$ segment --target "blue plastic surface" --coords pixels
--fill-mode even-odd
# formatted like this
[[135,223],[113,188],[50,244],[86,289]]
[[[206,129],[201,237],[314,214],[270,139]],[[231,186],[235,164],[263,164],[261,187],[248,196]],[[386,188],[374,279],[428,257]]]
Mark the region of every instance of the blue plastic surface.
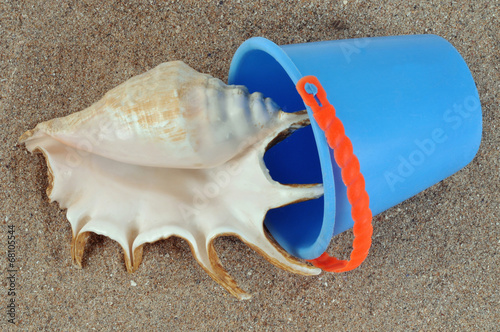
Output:
[[[409,198],[458,171],[473,159],[479,147],[482,129],[482,113],[477,90],[467,65],[453,46],[442,38],[434,35],[381,37],[320,42],[279,46],[262,37],[252,38],[243,43],[234,55],[229,72],[229,83],[246,85],[251,92],[259,91],[271,98],[287,112],[295,112],[306,108],[294,86],[304,75],[315,75],[326,90],[330,103],[334,105],[360,162],[370,200],[370,208],[375,215]],[[268,212],[264,223],[272,235],[287,252],[300,258],[312,259],[321,255],[327,248],[332,236],[351,228],[353,224],[344,184],[330,148],[308,109],[312,125],[301,129],[266,153],[264,160],[274,180],[284,184],[303,183],[324,183],[325,193],[322,198],[275,209]]]

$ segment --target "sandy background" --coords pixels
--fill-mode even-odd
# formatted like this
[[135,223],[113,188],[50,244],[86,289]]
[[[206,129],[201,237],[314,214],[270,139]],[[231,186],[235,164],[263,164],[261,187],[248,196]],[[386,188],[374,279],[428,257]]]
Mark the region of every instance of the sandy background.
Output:
[[[186,330],[295,330],[299,331],[424,330],[497,330],[499,319],[499,230],[500,154],[499,71],[500,53],[499,26],[500,6],[498,1],[390,1],[303,1],[286,4],[282,1],[143,1],[139,4],[107,1],[4,1],[0,5],[0,162],[1,206],[0,257],[2,276],[0,330],[15,329],[7,320],[7,225],[15,225],[17,239],[16,323],[20,330],[135,330],[139,329]],[[96,101],[112,87],[165,61],[182,60],[194,68],[226,81],[231,58],[238,46],[251,36],[263,36],[279,44],[361,37],[433,33],[448,39],[464,57],[475,79],[482,102],[484,127],[481,147],[475,159],[463,170],[405,202],[375,217],[373,247],[367,260],[358,270],[343,274],[325,274],[315,277],[298,276],[279,270],[234,238],[222,238],[217,241],[217,249],[224,265],[241,286],[253,295],[252,301],[239,302],[208,277],[193,258],[186,242],[174,238],[146,246],[142,265],[136,274],[127,274],[119,245],[104,237],[93,236],[87,249],[82,271],[73,267],[69,253],[71,233],[65,214],[56,203],[49,204],[45,192],[47,184],[45,163],[42,157],[30,155],[17,141],[18,136],[39,122],[78,111]],[[347,254],[351,234],[344,234],[335,239],[329,251]]]

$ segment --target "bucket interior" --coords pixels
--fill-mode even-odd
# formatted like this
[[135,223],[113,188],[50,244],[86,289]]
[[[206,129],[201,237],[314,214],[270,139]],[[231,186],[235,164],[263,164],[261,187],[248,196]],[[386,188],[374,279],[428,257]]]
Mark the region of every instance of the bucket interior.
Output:
[[[293,112],[305,110],[304,102],[296,90],[294,80],[300,79],[300,74],[291,61],[277,45],[273,44],[265,50],[255,49],[240,51],[240,57],[236,54],[231,67],[229,84],[243,84],[252,92],[258,91],[271,98],[286,112]],[[324,196],[317,199],[305,201],[269,210],[264,220],[264,224],[278,243],[291,254],[303,258],[315,258],[322,253],[317,250],[324,250],[332,237],[325,237],[322,232],[325,215]],[[268,150],[263,158],[272,178],[279,183],[287,185],[300,184],[313,184],[325,182],[313,128],[309,125],[296,131],[291,135]],[[330,183],[333,183],[333,171],[331,175]],[[236,57],[239,63],[234,64]],[[285,59],[279,59],[284,55]]]
[[[264,161],[273,179],[281,184],[301,184],[322,183],[321,167],[311,126],[309,125],[296,131],[286,139],[269,149],[264,156]],[[277,233],[285,238],[287,242],[293,243],[297,246],[307,246],[314,242],[319,235],[323,221],[324,200],[321,198],[310,200],[269,210],[265,219],[265,225],[275,237]]]

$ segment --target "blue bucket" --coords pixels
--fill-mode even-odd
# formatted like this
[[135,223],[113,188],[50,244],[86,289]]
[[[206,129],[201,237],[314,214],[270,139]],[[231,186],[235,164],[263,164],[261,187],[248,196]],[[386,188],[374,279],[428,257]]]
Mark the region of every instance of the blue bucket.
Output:
[[[458,171],[473,159],[479,148],[482,129],[482,114],[477,89],[468,67],[456,49],[443,38],[433,35],[381,37],[319,42],[279,46],[264,38],[256,37],[245,41],[234,54],[229,73],[229,83],[245,85],[251,92],[258,91],[271,98],[287,113],[307,109],[294,85],[305,75],[315,75],[326,91],[329,101],[336,108],[338,117],[344,124],[346,135],[351,139],[355,154],[360,162],[370,200],[370,208],[375,215],[413,196]],[[289,253],[302,259],[315,259],[326,250],[333,236],[351,228],[353,224],[345,185],[323,132],[316,123],[308,107],[311,126],[300,129],[283,141],[273,147],[265,154],[264,161],[273,179],[284,184],[323,183],[325,192],[321,198],[270,210],[266,216],[264,223],[276,241]]]

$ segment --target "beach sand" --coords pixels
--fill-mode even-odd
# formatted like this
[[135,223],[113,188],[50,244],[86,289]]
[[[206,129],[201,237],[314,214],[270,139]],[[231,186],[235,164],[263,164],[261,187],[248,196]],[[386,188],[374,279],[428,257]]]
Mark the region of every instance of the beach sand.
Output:
[[[499,3],[495,1],[312,1],[144,1],[136,5],[110,1],[6,1],[0,3],[0,165],[1,205],[0,258],[2,274],[0,330],[90,331],[94,330],[233,331],[247,330],[270,331],[401,331],[495,331],[500,320],[499,297],[500,142],[500,77]],[[74,268],[70,255],[71,229],[65,215],[56,202],[48,203],[45,161],[40,154],[32,155],[18,141],[19,136],[40,122],[80,111],[101,98],[105,92],[131,77],[144,72],[165,61],[181,60],[197,70],[226,81],[231,58],[239,45],[252,36],[264,36],[279,45],[286,44],[351,38],[429,33],[444,37],[454,45],[466,61],[477,84],[483,110],[483,136],[478,155],[464,169],[408,200],[374,217],[373,246],[366,261],[356,270],[340,274],[325,273],[312,277],[295,275],[276,268],[236,238],[219,238],[215,243],[222,263],[243,288],[254,296],[249,301],[238,301],[210,278],[195,261],[185,240],[173,238],[145,246],[143,263],[135,274],[126,273],[121,247],[104,236],[92,236],[85,252],[83,269]],[[7,255],[9,230],[15,230],[15,296],[8,295],[11,282]],[[329,252],[347,257],[352,236],[350,231],[333,239]],[[9,323],[8,306],[13,297],[15,305],[15,324]]]

